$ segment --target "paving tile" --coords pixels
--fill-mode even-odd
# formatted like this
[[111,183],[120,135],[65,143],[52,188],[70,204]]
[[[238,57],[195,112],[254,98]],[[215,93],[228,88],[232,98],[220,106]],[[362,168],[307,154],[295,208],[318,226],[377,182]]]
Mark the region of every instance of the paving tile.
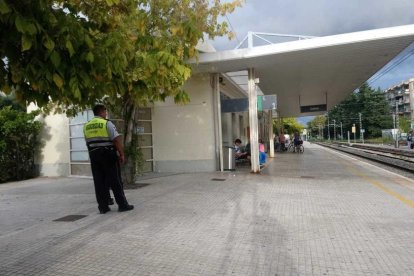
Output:
[[[139,189],[126,191],[128,200],[137,207],[132,211],[123,213],[112,211],[104,215],[98,214],[91,180],[74,178],[42,178],[0,185],[0,275],[225,275],[414,275],[412,264],[414,260],[414,209],[372,184],[376,182],[410,200],[414,200],[414,182],[308,143],[304,154],[277,154],[259,176],[244,171],[207,173],[180,174],[144,180],[151,185]],[[68,215],[87,215],[80,220],[69,222],[52,221]],[[226,181],[211,181],[215,177]],[[363,178],[354,171],[364,173]]]

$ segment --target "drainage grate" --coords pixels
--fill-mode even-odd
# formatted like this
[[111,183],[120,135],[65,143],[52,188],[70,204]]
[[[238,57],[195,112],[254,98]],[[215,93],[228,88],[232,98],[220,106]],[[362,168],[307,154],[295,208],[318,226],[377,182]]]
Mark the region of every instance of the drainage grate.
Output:
[[213,178],[213,179],[210,180],[212,181],[225,181],[226,179],[217,178]]
[[316,177],[312,176],[300,176],[300,178],[314,179]]
[[88,215],[70,215],[66,216],[59,218],[53,221],[59,221],[70,222],[78,220],[83,218],[87,216]]
[[151,184],[149,183],[133,183],[131,184],[126,185],[125,184],[124,189],[136,189],[148,186],[149,185]]

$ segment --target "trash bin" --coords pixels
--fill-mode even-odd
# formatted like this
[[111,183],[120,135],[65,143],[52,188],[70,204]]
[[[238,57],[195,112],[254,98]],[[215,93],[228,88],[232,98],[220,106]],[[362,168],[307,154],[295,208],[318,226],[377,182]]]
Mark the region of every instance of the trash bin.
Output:
[[225,146],[223,148],[223,166],[224,170],[232,171],[235,170],[235,158],[234,149],[233,147]]

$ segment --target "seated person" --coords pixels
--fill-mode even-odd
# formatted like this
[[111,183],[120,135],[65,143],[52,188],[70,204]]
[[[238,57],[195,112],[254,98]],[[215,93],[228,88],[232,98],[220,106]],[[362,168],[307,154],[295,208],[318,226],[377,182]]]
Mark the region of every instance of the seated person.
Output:
[[260,165],[264,165],[266,163],[266,159],[267,159],[266,153],[262,152],[259,152],[259,163]]
[[242,152],[241,147],[241,143],[243,142],[239,139],[236,139],[234,143],[235,155],[236,159],[247,159],[247,152]]
[[279,141],[280,147],[280,151],[284,151],[286,147],[286,138],[283,131],[281,131],[279,135]]
[[263,143],[262,139],[259,139],[259,163],[260,165],[264,165],[266,162],[266,156],[267,158],[265,151],[265,147]]
[[259,139],[259,152],[265,152],[265,146],[262,139]]
[[279,136],[277,135],[275,135],[274,140],[274,150],[277,151],[280,149],[279,138]]
[[303,143],[301,138],[299,134],[296,132],[294,134],[294,145],[297,146],[301,145]]

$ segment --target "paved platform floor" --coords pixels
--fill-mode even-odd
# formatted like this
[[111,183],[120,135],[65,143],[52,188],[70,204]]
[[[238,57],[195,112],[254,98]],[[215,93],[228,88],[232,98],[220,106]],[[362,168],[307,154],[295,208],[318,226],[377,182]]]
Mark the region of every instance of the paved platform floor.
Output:
[[[282,153],[270,160],[260,176],[245,171],[170,175],[139,181],[150,185],[139,189],[126,191],[127,197],[136,208],[132,212],[118,213],[116,209],[104,215],[98,213],[91,180],[79,178],[43,178],[0,185],[0,275],[239,275],[414,275],[414,182],[410,180],[316,145],[305,144],[305,154]],[[87,215],[83,218],[72,222],[53,221],[68,215]]]

